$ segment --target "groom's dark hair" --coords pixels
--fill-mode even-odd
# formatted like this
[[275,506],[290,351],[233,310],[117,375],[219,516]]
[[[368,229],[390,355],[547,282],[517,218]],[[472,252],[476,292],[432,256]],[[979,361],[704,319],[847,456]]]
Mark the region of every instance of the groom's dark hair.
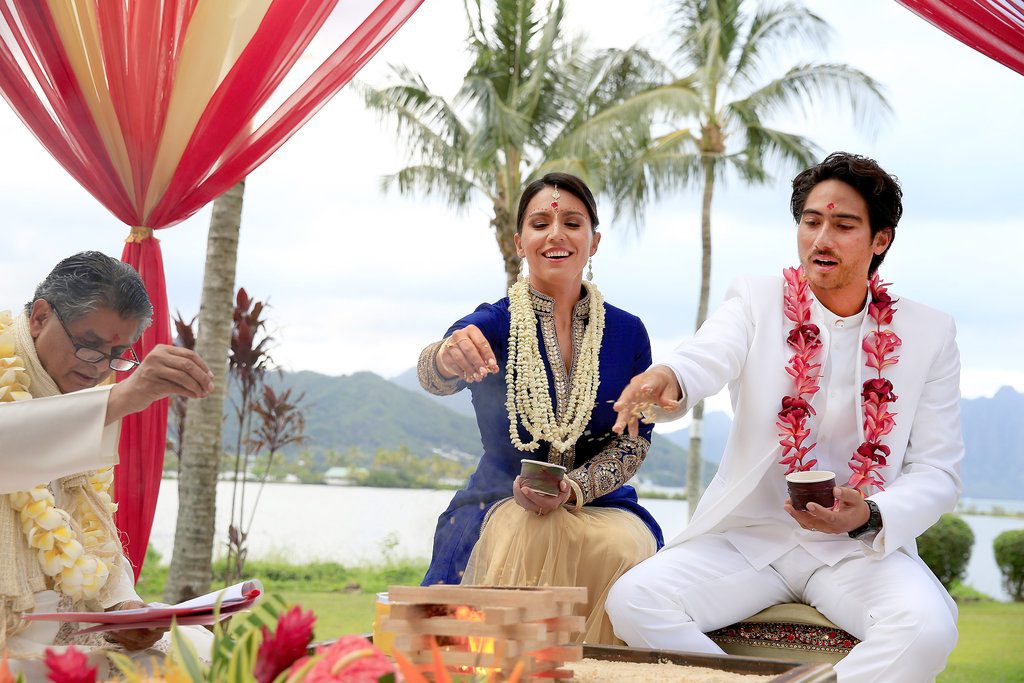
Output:
[[807,198],[815,186],[829,179],[839,180],[853,187],[864,200],[867,206],[872,237],[885,228],[890,228],[890,244],[882,254],[873,256],[869,269],[869,275],[874,275],[895,239],[896,227],[903,213],[902,192],[898,179],[881,168],[876,161],[870,158],[844,152],[833,152],[820,163],[805,170],[796,176],[792,181],[791,211],[795,221],[800,222]]

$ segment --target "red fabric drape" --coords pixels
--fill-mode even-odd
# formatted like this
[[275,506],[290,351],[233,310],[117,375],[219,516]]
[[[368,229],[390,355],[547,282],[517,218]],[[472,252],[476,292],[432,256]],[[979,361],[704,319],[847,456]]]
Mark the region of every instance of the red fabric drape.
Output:
[[[115,494],[119,506],[115,519],[126,554],[132,564],[136,581],[141,571],[149,539],[159,491],[166,441],[168,401],[164,398],[140,412],[123,418],[119,447],[120,463],[115,470]],[[153,321],[133,347],[139,358],[144,358],[157,344],[170,344],[172,340],[161,251],[158,240],[150,237],[139,241],[130,241],[125,244],[121,259],[135,268],[141,275],[154,308]],[[165,311],[157,315],[156,310]]]
[[[360,11],[336,0],[270,0],[253,34],[221,78],[221,63],[207,65],[219,81],[202,109],[173,172],[157,176],[166,131],[192,124],[186,113],[174,120],[174,88],[190,46],[195,49],[199,39],[188,32],[197,22],[198,0],[0,0],[0,92],[42,144],[66,170],[124,224],[159,229],[180,222],[242,179],[265,160],[353,77],[419,7],[423,0],[375,0],[374,8],[318,69],[262,123],[253,121],[333,13]],[[120,507],[116,518],[137,575],[142,566],[156,502],[166,438],[166,401],[138,415],[124,419],[115,492]],[[141,359],[158,343],[170,343],[170,327],[161,253],[156,239],[145,239],[127,244],[121,259],[140,270],[154,307],[154,322],[134,348]],[[204,4],[207,29],[217,21],[232,22],[254,6],[224,1]],[[209,54],[235,54],[218,42]],[[207,64],[193,58],[192,67]]]
[[956,39],[1024,76],[1024,3],[1020,0],[896,0],[903,5]]

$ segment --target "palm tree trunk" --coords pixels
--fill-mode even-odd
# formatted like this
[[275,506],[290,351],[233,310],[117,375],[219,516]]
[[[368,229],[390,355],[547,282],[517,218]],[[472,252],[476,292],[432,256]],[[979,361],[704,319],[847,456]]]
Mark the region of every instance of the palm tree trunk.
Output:
[[212,576],[212,556],[215,527],[216,487],[221,452],[223,411],[227,382],[228,358],[233,318],[236,262],[244,188],[244,179],[215,201],[210,224],[197,338],[195,350],[206,361],[214,375],[214,389],[206,399],[189,400],[178,484],[179,502],[173,553],[164,598],[172,604],[209,592]]
[[521,260],[517,253],[514,241],[514,236],[516,232],[515,218],[500,199],[494,203],[494,215],[491,222],[503,261],[506,274],[508,288],[515,284],[520,270]]
[[[711,259],[711,207],[714,188],[714,172],[712,162],[708,158],[703,159],[704,176],[701,232],[702,240],[701,285],[697,315],[695,322],[695,330],[701,326],[707,317],[709,302]],[[702,427],[704,412],[704,400],[693,406],[687,473],[687,497],[689,513],[691,517],[701,495],[702,463],[701,445],[702,441]]]

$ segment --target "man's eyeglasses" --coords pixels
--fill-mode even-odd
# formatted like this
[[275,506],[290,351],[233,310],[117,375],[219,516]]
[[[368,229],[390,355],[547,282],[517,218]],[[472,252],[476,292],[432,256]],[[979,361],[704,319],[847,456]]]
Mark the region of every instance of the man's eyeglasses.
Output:
[[65,332],[74,347],[74,355],[79,359],[85,362],[95,364],[107,358],[109,369],[121,372],[127,372],[141,364],[130,345],[120,356],[114,356],[89,346],[78,343],[75,337],[71,334],[55,306],[48,302],[56,318]]

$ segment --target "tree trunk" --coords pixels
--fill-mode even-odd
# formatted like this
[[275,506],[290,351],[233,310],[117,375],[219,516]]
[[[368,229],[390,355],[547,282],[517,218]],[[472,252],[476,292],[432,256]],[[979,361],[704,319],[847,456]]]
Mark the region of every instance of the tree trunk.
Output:
[[[698,308],[695,324],[695,330],[701,326],[707,317],[710,287],[711,251],[711,227],[710,216],[714,185],[714,172],[711,160],[705,157],[703,161],[704,179],[701,232],[702,242],[701,285]],[[702,455],[701,448],[704,405],[703,399],[693,407],[687,473],[687,487],[688,515],[692,516],[702,492]]]
[[522,259],[518,256],[513,237],[516,233],[515,217],[510,212],[500,197],[499,200],[494,202],[494,216],[491,223],[499,249],[503,259],[507,280],[508,289],[517,281]]
[[179,467],[179,502],[173,553],[164,596],[165,601],[172,604],[209,592],[212,578],[212,556],[215,527],[216,487],[221,453],[223,409],[227,385],[228,359],[233,318],[236,263],[244,187],[244,180],[215,200],[210,224],[197,338],[195,350],[206,361],[214,375],[214,389],[206,399],[190,400],[187,411],[184,446]]

